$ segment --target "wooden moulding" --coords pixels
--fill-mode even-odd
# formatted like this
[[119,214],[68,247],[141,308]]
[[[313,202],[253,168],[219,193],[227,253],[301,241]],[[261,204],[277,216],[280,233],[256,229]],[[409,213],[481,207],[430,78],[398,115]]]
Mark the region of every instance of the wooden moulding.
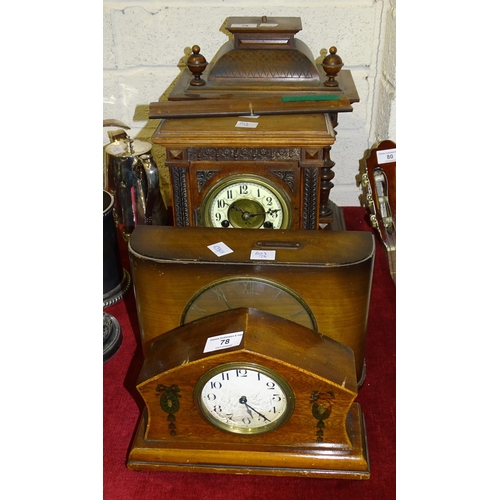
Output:
[[[172,101],[191,99],[193,100],[214,99],[230,99],[238,97],[252,98],[262,96],[269,96],[294,95],[306,93],[310,95],[317,95],[338,93],[348,98],[350,103],[357,103],[360,99],[350,70],[341,70],[337,77],[339,84],[339,88],[334,90],[325,86],[321,83],[316,87],[312,88],[308,86],[297,84],[282,84],[279,82],[268,82],[259,89],[254,86],[240,84],[224,87],[219,84],[217,88],[209,83],[202,87],[190,87],[189,83],[193,76],[187,68],[181,74],[175,86],[169,94],[168,99]],[[322,79],[327,80],[326,74]]]
[[208,100],[201,103],[197,101],[177,101],[155,102],[150,103],[149,119],[208,117],[256,115],[276,115],[287,114],[345,112],[352,112],[352,107],[347,97],[336,95],[330,96],[307,96],[271,97],[239,98],[215,100]]
[[[329,147],[335,142],[335,138],[331,115],[323,113],[315,114],[285,115],[263,115],[257,119],[228,116],[205,118],[189,118],[163,119],[153,135],[152,143],[171,148],[200,147],[294,147]],[[258,126],[254,129],[234,127],[239,120],[258,121]]]
[[[126,465],[133,470],[174,470],[178,471],[368,479],[370,474],[363,415],[359,404],[354,402],[357,392],[354,356],[351,349],[317,332],[277,316],[253,309],[240,308],[209,316],[167,332],[151,343],[136,386],[146,404]],[[234,434],[216,429],[202,417],[195,404],[194,387],[201,376],[216,366],[235,361],[265,366],[285,379],[293,391],[295,402],[293,413],[288,421],[279,428],[264,434]],[[207,338],[237,331],[244,331],[241,344],[219,351],[203,353]],[[175,387],[179,396],[178,409],[169,416],[161,406],[157,387]],[[312,409],[316,402],[328,409],[320,421]]]
[[142,415],[127,463],[127,467],[132,470],[146,470],[209,473],[221,473],[281,476],[311,477],[366,480],[370,478],[370,469],[365,431],[364,418],[359,403],[353,403],[351,414],[353,445],[352,450],[340,452],[332,446],[314,443],[298,446],[265,447],[262,451],[256,451],[240,445],[223,449],[219,446],[201,448],[172,439],[168,442],[148,441],[144,439],[145,425],[147,421],[147,412]]

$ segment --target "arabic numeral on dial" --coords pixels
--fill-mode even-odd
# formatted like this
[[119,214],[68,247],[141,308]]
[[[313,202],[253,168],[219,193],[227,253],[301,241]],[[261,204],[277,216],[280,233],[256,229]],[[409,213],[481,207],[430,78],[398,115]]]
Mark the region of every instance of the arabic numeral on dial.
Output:
[[242,194],[247,195],[248,193],[248,186],[246,185],[240,185],[240,190],[239,188],[240,194]]
[[213,412],[218,413],[222,413],[222,407],[219,405],[215,405],[213,408]]
[[237,372],[236,373],[237,377],[247,377],[247,370],[243,369],[239,369],[235,371]]
[[269,196],[265,198],[265,201],[268,206],[272,206],[273,204],[273,198],[270,196]]
[[207,394],[206,398],[208,399],[206,400],[213,401],[217,399],[217,398],[215,394],[211,393],[210,393],[208,394]]
[[278,402],[282,400],[282,399],[279,394],[273,394],[272,399],[274,401],[278,401]]
[[275,387],[275,383],[271,381],[270,381],[266,383],[266,386],[269,388],[267,389],[273,390]]
[[251,419],[247,417],[243,417],[245,418],[242,418],[242,423],[246,425],[250,425],[251,423]]
[[213,389],[221,389],[222,387],[222,383],[218,381],[211,381],[210,387]]

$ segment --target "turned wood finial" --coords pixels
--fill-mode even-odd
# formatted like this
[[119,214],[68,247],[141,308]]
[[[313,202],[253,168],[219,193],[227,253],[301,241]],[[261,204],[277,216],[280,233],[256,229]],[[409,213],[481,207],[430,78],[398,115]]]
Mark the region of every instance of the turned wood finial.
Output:
[[325,57],[322,63],[322,66],[328,76],[328,80],[324,82],[324,86],[334,87],[338,87],[339,85],[335,79],[343,65],[342,59],[336,54],[337,50],[336,46],[332,46],[329,51],[331,53]]
[[194,77],[189,84],[195,86],[200,86],[205,85],[206,82],[201,78],[201,75],[205,69],[208,64],[204,56],[200,54],[200,48],[197,44],[192,47],[192,54],[188,57],[187,62],[187,66],[189,70],[190,70]]

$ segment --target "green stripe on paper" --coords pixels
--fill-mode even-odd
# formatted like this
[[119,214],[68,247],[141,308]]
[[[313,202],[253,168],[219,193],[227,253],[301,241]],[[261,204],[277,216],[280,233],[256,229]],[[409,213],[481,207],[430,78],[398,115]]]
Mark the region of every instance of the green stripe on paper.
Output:
[[282,96],[281,99],[284,102],[289,102],[312,101],[321,101],[340,100],[340,97],[337,93],[332,95],[317,95],[309,96],[305,95],[299,96]]

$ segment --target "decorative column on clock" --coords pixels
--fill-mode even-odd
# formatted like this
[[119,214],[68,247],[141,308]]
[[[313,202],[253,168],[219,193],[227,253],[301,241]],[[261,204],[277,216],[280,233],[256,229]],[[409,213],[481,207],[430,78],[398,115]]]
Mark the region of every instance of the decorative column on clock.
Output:
[[333,213],[332,209],[329,204],[329,197],[331,189],[335,185],[331,181],[335,175],[331,168],[335,165],[333,161],[329,160],[329,151],[332,149],[329,147],[324,149],[324,162],[325,166],[321,168],[321,177],[320,200],[320,217],[330,217]]

